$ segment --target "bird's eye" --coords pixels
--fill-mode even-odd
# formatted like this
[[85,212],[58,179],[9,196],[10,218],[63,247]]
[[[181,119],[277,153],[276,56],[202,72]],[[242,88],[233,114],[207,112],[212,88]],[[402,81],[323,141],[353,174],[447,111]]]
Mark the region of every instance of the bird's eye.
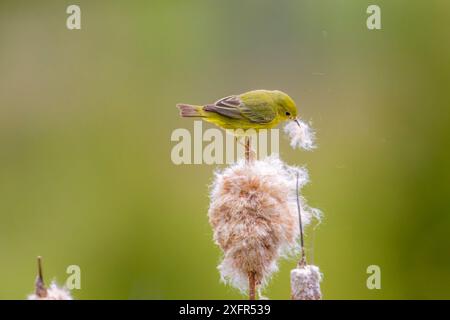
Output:
[[290,116],[291,115],[290,112],[286,112],[286,114],[285,112],[286,116]]

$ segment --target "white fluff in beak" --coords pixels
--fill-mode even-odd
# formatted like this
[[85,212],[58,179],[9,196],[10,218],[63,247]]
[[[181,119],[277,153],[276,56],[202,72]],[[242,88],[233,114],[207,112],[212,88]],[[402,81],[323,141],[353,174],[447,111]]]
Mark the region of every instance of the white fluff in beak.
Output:
[[315,133],[309,124],[297,118],[296,120],[288,122],[284,128],[285,133],[289,136],[290,140],[290,144],[292,148],[301,148],[308,151],[316,148],[315,141]]

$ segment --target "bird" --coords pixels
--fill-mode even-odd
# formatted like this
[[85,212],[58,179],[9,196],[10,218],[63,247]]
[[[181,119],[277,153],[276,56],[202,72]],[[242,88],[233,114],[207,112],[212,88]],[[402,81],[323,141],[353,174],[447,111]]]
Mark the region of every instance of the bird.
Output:
[[282,91],[276,90],[253,90],[237,95],[231,95],[218,100],[212,104],[200,105],[194,105],[181,103],[177,104],[181,117],[198,117],[206,121],[214,124],[224,129],[230,129],[235,130],[239,129],[246,130],[253,129],[257,131],[261,129],[270,129],[285,121],[291,120],[296,122],[300,126],[297,116],[297,108],[295,103],[292,98]]

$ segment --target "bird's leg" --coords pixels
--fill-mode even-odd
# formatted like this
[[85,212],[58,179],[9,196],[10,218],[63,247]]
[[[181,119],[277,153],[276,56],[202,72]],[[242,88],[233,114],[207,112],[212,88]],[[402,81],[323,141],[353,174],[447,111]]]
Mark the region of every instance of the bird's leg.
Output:
[[244,157],[247,163],[256,159],[257,157],[257,153],[251,147],[251,137],[249,136],[244,136],[244,142],[242,142],[241,138],[243,137],[236,136],[235,139],[236,143],[238,143],[242,146],[244,147]]
[[251,157],[250,152],[251,154],[250,148],[251,150],[250,145],[250,137],[246,136],[245,139],[245,157],[246,163],[249,163],[250,161],[250,155]]
[[255,160],[256,158],[257,160],[257,155],[256,151],[251,148],[251,136],[246,136],[245,139],[245,155],[247,162],[250,162]]
[[244,140],[245,138],[244,142],[241,141],[240,137],[235,137],[237,143],[244,147],[244,157],[247,163],[256,159],[257,157],[257,153],[251,147],[251,137],[245,135]]

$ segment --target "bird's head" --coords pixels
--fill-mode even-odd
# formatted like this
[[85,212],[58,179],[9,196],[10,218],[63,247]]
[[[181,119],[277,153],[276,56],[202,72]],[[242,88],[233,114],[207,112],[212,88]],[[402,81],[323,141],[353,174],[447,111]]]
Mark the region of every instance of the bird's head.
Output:
[[274,92],[273,90],[274,98],[274,99],[278,108],[278,115],[283,121],[292,120],[297,122],[298,124],[297,117],[297,108],[295,103],[292,98],[283,92],[276,90]]

